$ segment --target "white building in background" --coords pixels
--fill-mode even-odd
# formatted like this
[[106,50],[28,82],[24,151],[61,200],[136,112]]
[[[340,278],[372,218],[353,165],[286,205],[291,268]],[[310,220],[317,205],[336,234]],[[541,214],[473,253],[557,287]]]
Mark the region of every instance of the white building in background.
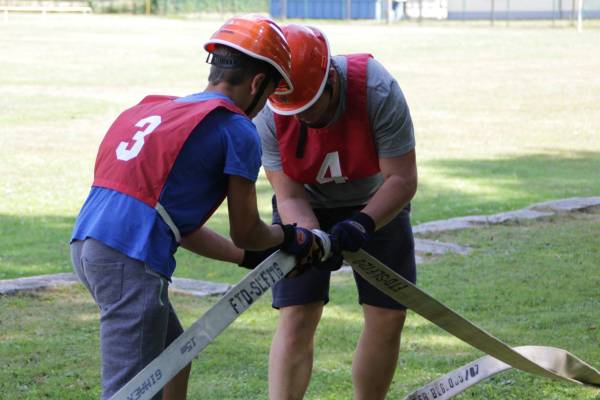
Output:
[[[272,16],[283,18],[334,19],[374,19],[379,20],[388,18],[392,20],[411,19],[452,19],[456,20],[471,19],[489,20],[494,19],[567,19],[576,18],[578,1],[583,1],[583,18],[600,18],[600,0],[269,0],[269,9]],[[389,16],[387,10],[389,6]]]
[[418,18],[420,17],[430,19],[446,19],[448,16],[448,0],[424,0],[420,1],[410,0],[405,0],[404,13],[408,18]]
[[[577,0],[460,0],[447,0],[448,11],[447,15],[448,19],[462,20],[467,19],[564,19],[576,18],[577,12]],[[583,18],[600,18],[600,0],[583,0]]]

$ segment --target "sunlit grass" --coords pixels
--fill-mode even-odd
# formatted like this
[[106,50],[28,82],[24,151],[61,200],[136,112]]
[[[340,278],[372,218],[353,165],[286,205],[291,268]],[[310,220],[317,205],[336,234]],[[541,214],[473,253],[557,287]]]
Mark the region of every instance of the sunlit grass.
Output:
[[[597,238],[600,234],[599,213],[556,218],[550,222],[488,228],[434,235],[437,239],[456,242],[474,248],[469,256],[448,255],[419,269],[419,286],[484,329],[511,345],[543,345],[564,348],[597,368],[600,362],[600,350],[597,345],[600,340],[600,276],[596,273],[599,254]],[[83,287],[78,285],[62,289],[0,298],[0,362],[5,368],[0,369],[0,389],[7,400],[48,398],[75,399],[97,399],[99,376],[97,308]],[[210,400],[265,399],[267,391],[267,358],[272,335],[276,325],[277,313],[270,307],[270,294],[258,301],[194,360],[190,385],[190,397]],[[351,399],[351,365],[355,346],[362,327],[362,312],[356,301],[356,291],[351,274],[334,276],[331,291],[331,302],[326,308],[317,333],[314,372],[306,399]],[[389,398],[400,399],[420,386],[483,355],[410,311],[403,335],[400,357]],[[461,395],[457,399],[597,400],[599,395],[596,389],[536,377],[517,371],[510,371],[483,382]],[[218,299],[214,297],[199,299],[190,296],[174,295],[172,300],[184,326],[189,326]]]
[[[413,203],[413,223],[465,215],[495,213],[519,208],[543,200],[600,194],[600,113],[596,112],[600,99],[600,31],[592,21],[585,22],[591,27],[580,34],[560,24],[555,28],[542,22],[512,24],[509,28],[478,23],[414,23],[387,25],[366,22],[311,21],[327,33],[334,53],[369,51],[389,69],[401,85],[410,106],[415,126],[420,186]],[[123,16],[57,16],[13,15],[0,25],[0,44],[3,50],[0,62],[0,238],[0,278],[70,270],[67,247],[72,223],[89,190],[97,148],[105,132],[118,113],[150,93],[183,95],[204,89],[208,70],[201,45],[219,25],[219,20],[169,19]],[[177,275],[234,282],[244,271],[179,252]],[[258,183],[259,209],[265,220],[269,218],[271,190],[262,173]],[[229,231],[225,206],[218,210],[208,225],[225,234]]]
[[[554,29],[548,22],[518,23],[490,28],[488,23],[411,23],[388,26],[372,23],[309,21],[327,32],[334,53],[369,51],[395,75],[409,103],[415,126],[420,185],[413,204],[413,223],[466,215],[498,213],[549,199],[600,195],[600,73],[600,25],[589,20],[581,35],[561,22]],[[89,190],[97,148],[105,132],[118,113],[150,93],[183,95],[204,89],[207,73],[202,44],[221,22],[120,16],[12,16],[0,24],[0,242],[0,279],[70,270],[68,242],[74,219]],[[419,269],[419,285],[511,345],[536,344],[563,347],[599,367],[599,336],[598,218],[591,214],[547,224],[534,224],[437,235],[433,237],[472,246],[474,253],[467,257],[448,255]],[[99,393],[97,309],[81,286],[33,294],[0,298],[0,397],[8,399],[95,399]],[[195,361],[190,390],[195,399],[266,399],[267,354],[277,317],[267,296],[241,317]],[[351,398],[351,357],[363,323],[351,276],[340,274],[333,279],[331,301],[319,326],[314,373],[307,399]],[[416,315],[409,313],[400,361],[389,398],[400,398],[420,385],[481,355]],[[599,400],[598,392],[509,371],[461,396],[466,399]],[[177,276],[236,283],[247,270],[179,251]],[[173,302],[187,327],[217,299],[176,295]],[[259,211],[269,220],[271,189],[262,174],[257,184]],[[224,234],[229,230],[225,205],[216,212],[208,225]]]

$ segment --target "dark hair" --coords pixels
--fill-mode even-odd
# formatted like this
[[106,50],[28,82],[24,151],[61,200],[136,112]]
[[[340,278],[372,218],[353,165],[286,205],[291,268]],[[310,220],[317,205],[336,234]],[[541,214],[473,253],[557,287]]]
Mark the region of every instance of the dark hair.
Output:
[[266,74],[268,79],[280,80],[281,76],[273,66],[268,63],[249,56],[241,52],[227,46],[219,45],[207,58],[207,62],[211,64],[210,72],[208,79],[210,84],[216,85],[222,82],[226,82],[231,85],[238,85],[247,80],[260,73]]

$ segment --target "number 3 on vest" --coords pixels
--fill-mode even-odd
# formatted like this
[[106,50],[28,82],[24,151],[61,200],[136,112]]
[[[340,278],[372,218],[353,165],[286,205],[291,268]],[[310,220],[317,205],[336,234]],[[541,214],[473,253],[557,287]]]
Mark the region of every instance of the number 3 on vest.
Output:
[[134,143],[129,150],[128,147],[130,143],[126,141],[121,141],[116,150],[116,158],[123,161],[128,161],[136,157],[140,152],[144,144],[145,144],[144,137],[152,133],[161,123],[161,117],[157,115],[152,115],[139,121],[134,125],[137,127],[142,129],[145,125],[145,129],[141,131],[137,131],[132,138]]
[[341,170],[341,166],[339,158],[339,153],[337,151],[328,153],[325,157],[316,178],[317,182],[321,184],[327,183],[333,181],[336,183],[345,183],[348,179],[347,177],[343,176]]

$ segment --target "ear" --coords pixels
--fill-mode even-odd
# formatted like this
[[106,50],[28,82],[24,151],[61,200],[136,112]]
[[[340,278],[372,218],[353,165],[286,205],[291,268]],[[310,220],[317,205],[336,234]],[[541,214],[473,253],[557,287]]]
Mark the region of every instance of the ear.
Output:
[[266,74],[262,73],[258,73],[252,77],[250,84],[251,94],[252,96],[256,95],[261,85],[266,78]]

